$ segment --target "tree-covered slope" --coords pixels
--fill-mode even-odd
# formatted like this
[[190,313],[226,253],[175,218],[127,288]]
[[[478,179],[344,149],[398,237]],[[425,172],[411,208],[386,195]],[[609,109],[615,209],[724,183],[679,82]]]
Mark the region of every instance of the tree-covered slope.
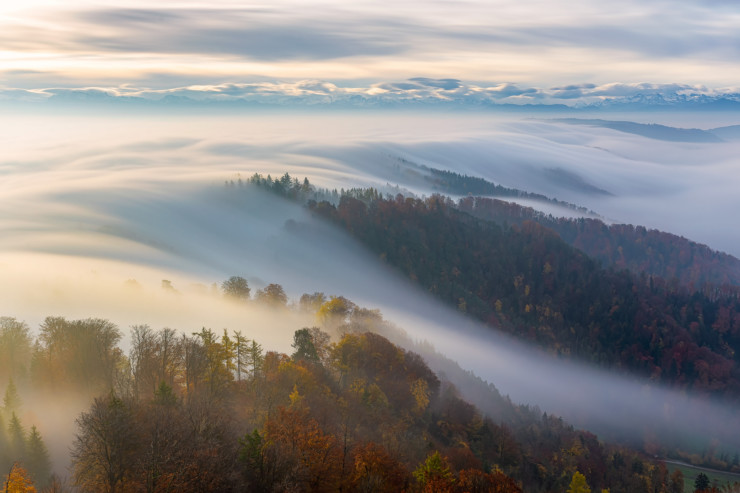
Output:
[[557,232],[563,240],[600,262],[603,266],[629,270],[637,274],[642,273],[670,280],[676,279],[680,283],[693,289],[699,289],[706,284],[728,284],[740,286],[740,260],[731,255],[715,251],[706,246],[670,233],[626,224],[616,224],[608,225],[598,219],[586,218],[574,219],[553,217],[524,206],[496,199],[483,197],[470,197],[460,200],[458,208],[482,219],[489,220],[501,225],[519,225],[528,220],[534,221]]
[[602,268],[585,254],[564,242],[555,232],[532,221],[505,229],[489,221],[482,221],[456,208],[453,202],[437,196],[424,200],[406,198],[361,200],[345,195],[338,204],[309,202],[310,210],[347,230],[384,261],[400,270],[431,293],[477,318],[539,345],[549,351],[648,376],[660,382],[735,399],[740,395],[739,353],[735,350],[740,346],[740,291],[733,288],[707,287],[701,291],[693,291],[668,283],[661,278]]
[[[307,327],[294,331],[292,355],[263,350],[260,343],[238,332],[217,333],[207,328],[188,336],[169,329],[155,330],[143,325],[131,327],[129,356],[117,346],[121,331],[107,320],[75,320],[51,316],[41,325],[34,358],[41,361],[23,383],[58,397],[69,391],[97,396],[76,421],[76,437],[71,446],[72,484],[84,491],[280,492],[285,491],[332,492],[562,492],[575,480],[586,482],[597,491],[606,488],[613,492],[668,492],[681,484],[680,478],[670,477],[665,466],[629,449],[602,443],[592,434],[575,429],[556,417],[504,401],[505,413],[488,417],[459,397],[456,388],[433,373],[420,356],[395,345],[379,334],[364,331],[384,323],[378,312],[361,308],[341,297],[326,298],[315,292],[291,308],[282,303],[275,310],[276,318],[285,310],[315,310],[316,320],[325,329],[343,334],[333,341],[320,327]],[[10,448],[7,459],[19,465],[11,480],[22,478],[32,484],[23,467],[33,468],[28,455]],[[46,350],[51,341],[78,341],[52,357]],[[57,367],[53,388],[48,387],[48,365]],[[235,300],[235,304],[268,303],[264,298]],[[27,361],[17,361],[19,367],[28,368]],[[56,480],[50,487],[61,488]]]

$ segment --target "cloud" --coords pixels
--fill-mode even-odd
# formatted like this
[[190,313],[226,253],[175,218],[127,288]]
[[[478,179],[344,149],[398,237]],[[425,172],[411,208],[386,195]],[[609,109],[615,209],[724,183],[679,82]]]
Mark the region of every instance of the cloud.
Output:
[[451,90],[458,89],[463,87],[460,81],[456,79],[433,79],[422,77],[410,78],[409,80],[417,83],[426,86],[447,90]]
[[67,13],[63,16],[67,29],[60,29],[58,25],[49,29],[32,28],[27,26],[11,26],[13,32],[0,38],[0,46],[18,51],[50,49],[89,53],[100,52],[137,54],[200,54],[222,56],[234,56],[257,60],[320,60],[347,57],[391,55],[404,51],[405,47],[398,37],[363,28],[363,22],[378,24],[370,19],[308,19],[282,15],[278,12],[253,9],[101,9]]

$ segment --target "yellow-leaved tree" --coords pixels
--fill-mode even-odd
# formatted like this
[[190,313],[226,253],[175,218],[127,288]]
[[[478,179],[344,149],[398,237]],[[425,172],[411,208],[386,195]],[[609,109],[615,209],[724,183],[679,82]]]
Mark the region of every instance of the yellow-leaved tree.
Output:
[[3,483],[3,491],[7,493],[36,493],[36,489],[27,471],[17,463],[14,463],[11,468]]
[[587,483],[584,475],[577,471],[573,475],[570,485],[566,493],[591,493],[591,490]]

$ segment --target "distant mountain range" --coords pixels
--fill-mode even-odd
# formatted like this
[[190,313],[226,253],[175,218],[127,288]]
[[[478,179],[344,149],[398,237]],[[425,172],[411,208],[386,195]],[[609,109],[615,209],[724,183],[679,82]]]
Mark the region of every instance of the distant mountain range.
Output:
[[98,104],[132,105],[150,107],[204,107],[236,109],[247,107],[312,107],[349,109],[356,108],[396,109],[401,108],[428,109],[483,109],[510,112],[560,112],[587,111],[614,112],[655,110],[678,111],[740,111],[740,93],[707,94],[651,93],[638,93],[622,96],[609,96],[595,101],[587,95],[567,100],[567,104],[560,103],[561,99],[543,94],[542,99],[532,99],[525,103],[515,103],[465,92],[457,94],[431,95],[416,98],[404,93],[377,93],[319,92],[298,94],[276,91],[268,93],[230,94],[192,88],[177,88],[160,93],[146,92],[118,93],[116,89],[94,88],[71,88],[34,91],[11,89],[0,91],[0,102],[5,106],[44,104],[56,106]]

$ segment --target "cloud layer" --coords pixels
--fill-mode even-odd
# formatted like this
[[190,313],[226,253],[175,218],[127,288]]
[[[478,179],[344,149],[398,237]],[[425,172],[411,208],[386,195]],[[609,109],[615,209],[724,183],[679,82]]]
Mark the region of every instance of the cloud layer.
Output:
[[[527,402],[603,431],[606,425],[622,437],[639,436],[643,426],[686,438],[722,436],[723,442],[740,444],[736,412],[639,381],[633,381],[534,354],[444,308],[392,272],[350,238],[313,218],[301,207],[260,191],[224,187],[224,180],[259,172],[277,175],[287,171],[327,187],[382,185],[393,179],[398,163],[416,163],[486,177],[505,184],[567,198],[613,215],[690,228],[709,227],[714,239],[740,245],[733,221],[740,206],[736,165],[739,143],[689,143],[658,141],[601,127],[537,121],[503,122],[488,115],[369,117],[301,114],[138,119],[127,116],[0,116],[6,132],[0,167],[4,196],[0,204],[0,314],[21,317],[35,327],[45,315],[110,318],[122,327],[143,322],[190,332],[203,327],[238,329],[270,346],[285,349],[292,331],[310,322],[296,317],[273,324],[255,314],[242,314],[205,295],[211,283],[244,274],[255,289],[273,281],[281,283],[292,298],[315,290],[345,295],[363,306],[377,307],[416,340],[427,340],[519,401]],[[580,193],[551,178],[557,169],[609,191],[611,196]],[[161,290],[162,279],[171,280],[180,296]],[[128,293],[127,280],[136,279],[142,290]],[[598,416],[597,422],[582,422],[583,417]]]
[[[563,86],[562,96],[611,85],[651,83],[662,85],[728,87],[740,80],[740,67],[734,62],[740,55],[740,6],[732,2],[704,2],[696,0],[604,3],[581,0],[559,2],[498,0],[488,2],[414,1],[398,2],[391,10],[369,0],[347,3],[330,0],[310,3],[290,0],[246,7],[227,0],[215,2],[159,2],[156,7],[142,0],[127,0],[125,8],[113,2],[100,2],[94,8],[79,0],[59,4],[50,0],[33,0],[26,11],[12,6],[0,7],[0,61],[0,85],[29,89],[49,87],[124,86],[159,88],[236,82],[324,80],[342,87],[369,87],[375,85],[453,79],[473,81],[465,86],[481,88],[490,98],[496,87],[501,94]],[[455,90],[454,83],[437,89]],[[479,81],[499,81],[489,86]]]

